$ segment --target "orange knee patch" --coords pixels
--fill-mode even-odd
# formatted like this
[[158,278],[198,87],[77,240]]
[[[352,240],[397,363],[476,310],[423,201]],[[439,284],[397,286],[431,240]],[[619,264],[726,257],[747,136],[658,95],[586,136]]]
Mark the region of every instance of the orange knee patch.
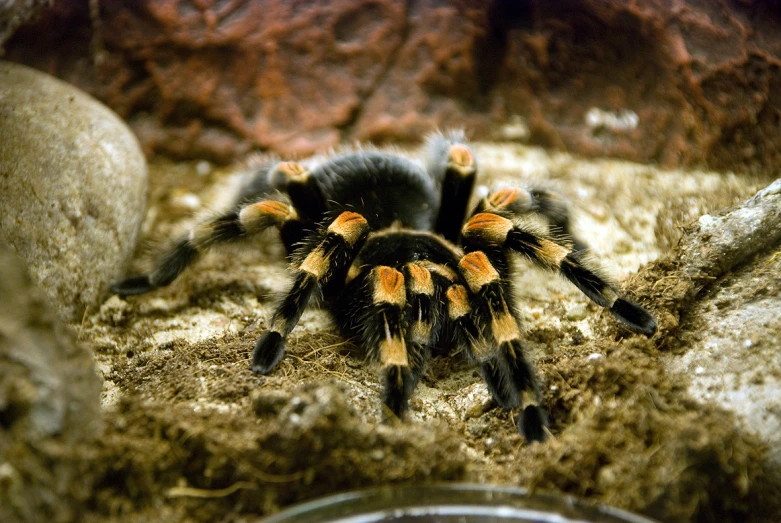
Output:
[[472,151],[466,146],[460,144],[456,144],[451,146],[448,152],[448,167],[454,169],[461,175],[465,177],[474,174],[475,168],[475,160]]
[[517,202],[523,203],[525,204],[530,202],[530,198],[528,192],[517,188],[505,188],[494,192],[487,197],[488,203],[493,207],[499,209],[509,206]]
[[280,225],[285,221],[289,219],[297,219],[297,215],[294,209],[289,205],[285,203],[277,201],[267,200],[246,206],[239,212],[239,220],[244,228],[249,232],[258,232],[264,228],[273,225]]
[[561,263],[569,253],[570,249],[547,239],[540,240],[540,246],[536,250],[539,260],[553,269],[558,269]]
[[390,303],[399,305],[403,305],[406,301],[406,292],[404,286],[404,277],[402,273],[390,267],[380,266],[375,269],[374,291],[373,295],[374,303]]
[[464,256],[459,263],[459,268],[464,278],[472,291],[476,292],[482,287],[499,279],[499,274],[482,251],[475,251]]
[[479,237],[496,244],[499,246],[503,245],[509,232],[513,229],[513,224],[510,220],[498,215],[491,213],[478,213],[469,220],[464,227],[463,234],[466,237]]
[[297,162],[287,161],[289,162],[282,162],[277,165],[277,169],[283,174],[289,178],[293,180],[298,180],[302,181],[305,180],[308,174],[308,170],[301,164]]
[[351,245],[355,244],[364,232],[368,231],[368,222],[361,214],[349,211],[345,211],[340,214],[328,228],[329,231],[342,236],[347,243]]
[[466,288],[461,285],[454,285],[447,288],[446,295],[448,302],[448,311],[450,319],[454,320],[466,315],[472,310],[468,300],[468,294]]
[[420,294],[433,295],[434,291],[433,282],[430,272],[423,266],[417,263],[410,263],[406,265],[411,281],[409,282],[411,291],[415,294]]
[[287,218],[293,211],[290,205],[277,201],[269,200],[267,201],[260,202],[251,207],[255,208],[260,212],[270,215],[282,218]]

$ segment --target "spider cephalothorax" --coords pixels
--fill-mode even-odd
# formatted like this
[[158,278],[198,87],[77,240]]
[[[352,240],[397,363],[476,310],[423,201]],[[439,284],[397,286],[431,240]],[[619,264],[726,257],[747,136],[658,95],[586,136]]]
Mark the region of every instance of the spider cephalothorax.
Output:
[[[598,305],[605,307],[628,328],[649,336],[655,332],[656,321],[645,309],[621,297],[615,284],[584,258],[585,245],[571,235],[568,210],[559,197],[549,191],[506,188],[488,194],[467,214],[477,171],[476,158],[461,133],[436,134],[428,140],[425,165],[393,153],[363,150],[335,156],[318,163],[272,162],[258,167],[232,210],[195,227],[164,255],[153,272],[114,284],[113,291],[123,296],[143,293],[169,284],[204,251],[219,244],[241,240],[273,226],[277,228],[292,261],[293,286],[277,306],[255,346],[251,369],[264,374],[271,372],[285,354],[285,342],[315,292],[319,290],[344,335],[357,338],[368,356],[381,362],[385,404],[400,418],[408,408],[408,402],[433,347],[459,348],[478,364],[495,402],[504,409],[518,409],[517,426],[527,440],[544,440],[546,423],[536,372],[525,356],[512,294],[510,257],[519,254],[541,267],[563,275]],[[534,225],[529,216],[542,217],[546,226]]]

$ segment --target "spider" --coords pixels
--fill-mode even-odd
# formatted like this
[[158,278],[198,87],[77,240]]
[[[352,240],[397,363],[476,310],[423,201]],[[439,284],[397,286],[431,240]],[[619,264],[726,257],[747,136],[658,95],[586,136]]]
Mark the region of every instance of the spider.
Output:
[[409,401],[434,347],[458,349],[474,360],[497,406],[518,412],[514,422],[527,441],[543,441],[548,431],[537,374],[525,355],[511,287],[516,255],[569,280],[589,298],[606,309],[630,330],[652,337],[657,323],[647,310],[621,296],[617,287],[585,255],[586,245],[571,234],[569,210],[557,194],[541,189],[504,188],[488,193],[467,213],[477,173],[477,158],[462,132],[435,133],[427,141],[423,162],[393,153],[361,149],[316,162],[270,162],[258,167],[230,211],[199,224],[164,253],[153,272],[114,283],[111,291],[124,297],[166,286],[206,251],[221,244],[239,241],[272,227],[277,228],[290,260],[293,281],[254,346],[251,367],[254,372],[268,375],[285,355],[286,340],[313,296],[319,294],[345,337],[356,338],[369,358],[380,362],[384,404],[401,420],[409,408]]

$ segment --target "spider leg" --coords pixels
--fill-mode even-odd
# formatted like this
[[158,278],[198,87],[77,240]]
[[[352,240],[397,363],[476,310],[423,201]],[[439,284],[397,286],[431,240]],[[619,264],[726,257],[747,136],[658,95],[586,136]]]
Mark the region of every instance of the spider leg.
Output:
[[365,218],[358,213],[346,211],[338,215],[327,228],[323,228],[303,250],[304,255],[294,275],[294,282],[291,288],[276,309],[271,319],[269,329],[262,334],[255,345],[252,362],[252,370],[264,374],[269,373],[284,356],[286,338],[298,322],[314,291],[320,286],[327,284],[335,274],[346,272],[369,231],[369,227]]
[[460,234],[460,228],[466,216],[467,208],[475,182],[477,166],[475,156],[469,146],[464,143],[465,139],[460,133],[453,133],[446,135],[435,134],[429,141],[428,148],[429,159],[427,167],[430,175],[441,185],[441,191],[440,206],[434,230],[452,242],[457,241]]
[[439,297],[441,293],[441,285],[437,285],[434,278],[425,263],[411,262],[402,267],[407,287],[408,307],[405,322],[410,342],[422,345],[430,345],[436,342],[435,333],[439,333],[439,324],[441,301]]
[[493,213],[477,213],[465,225],[462,233],[467,250],[499,248],[506,251],[512,251],[522,254],[539,266],[557,272],[571,282],[589,298],[600,306],[607,308],[614,316],[631,330],[651,337],[656,331],[656,321],[652,315],[642,307],[620,296],[616,284],[601,274],[597,267],[590,263],[581,252],[573,252],[570,248],[559,243],[553,238],[529,225],[517,224],[506,218]]
[[546,416],[541,406],[541,398],[536,372],[525,358],[517,321],[512,312],[505,282],[483,252],[475,251],[465,255],[459,263],[459,269],[473,296],[475,325],[484,332],[485,343],[476,345],[471,351],[482,363],[483,376],[499,405],[507,409],[521,407],[521,411],[517,419],[518,428],[528,441],[541,441],[545,439]]
[[265,200],[246,205],[239,209],[225,213],[195,226],[187,235],[181,238],[167,251],[162,256],[154,270],[150,274],[131,277],[115,283],[111,287],[112,292],[123,297],[130,295],[142,294],[170,284],[191,264],[203,253],[215,246],[242,240],[259,233],[271,226],[277,226],[284,240],[291,240],[301,235],[301,223],[295,210],[290,204],[272,200]]
[[271,185],[286,192],[295,208],[298,209],[303,219],[317,223],[321,221],[327,210],[327,202],[322,190],[308,169],[296,162],[282,162],[269,172],[269,178]]
[[520,217],[531,214],[538,214],[547,219],[549,234],[565,243],[573,243],[573,251],[582,251],[588,248],[587,244],[573,234],[570,214],[567,204],[559,194],[545,189],[533,188],[528,190],[516,187],[510,187],[497,190],[489,194],[478,203],[473,213],[491,212],[507,218]]
[[[439,324],[441,301],[438,297],[438,287],[429,269],[422,263],[413,262],[405,265],[402,269],[406,284],[407,304],[404,322],[405,341],[407,346],[410,374],[410,395],[422,375],[426,363],[430,357],[430,346],[436,342],[436,335],[439,331]],[[402,399],[402,404],[405,410],[409,399],[408,395]]]
[[484,319],[471,306],[469,293],[464,285],[456,284],[450,286],[445,293],[448,306],[448,317],[455,327],[455,339],[457,346],[464,350],[470,357],[478,362],[481,374],[493,398],[500,407],[508,410],[518,406],[518,393],[517,388],[510,378],[511,373],[505,359],[496,355],[483,333]]
[[402,273],[388,266],[380,266],[372,269],[368,279],[371,295],[371,304],[367,308],[363,323],[363,335],[364,343],[370,355],[377,358],[381,362],[384,386],[383,401],[396,416],[401,418],[408,407],[408,400],[416,384],[419,372],[414,372],[405,334],[404,319],[407,302],[404,277]]

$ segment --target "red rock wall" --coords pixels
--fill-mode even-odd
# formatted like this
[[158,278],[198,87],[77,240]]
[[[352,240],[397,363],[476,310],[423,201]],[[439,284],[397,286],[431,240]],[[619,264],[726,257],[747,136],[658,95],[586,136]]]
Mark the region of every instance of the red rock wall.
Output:
[[[229,161],[255,147],[286,155],[307,154],[350,140],[415,141],[435,127],[462,126],[476,139],[502,139],[508,135],[504,124],[522,119],[531,142],[586,155],[607,155],[668,166],[702,164],[720,168],[775,167],[781,164],[781,2],[773,0],[287,0],[99,0],[100,14],[90,19],[86,1],[59,0],[46,19],[18,33],[7,45],[9,57],[50,71],[94,93],[129,121],[149,153]],[[637,128],[620,129],[587,124],[586,115],[593,108],[615,113],[628,109],[637,115]]]

